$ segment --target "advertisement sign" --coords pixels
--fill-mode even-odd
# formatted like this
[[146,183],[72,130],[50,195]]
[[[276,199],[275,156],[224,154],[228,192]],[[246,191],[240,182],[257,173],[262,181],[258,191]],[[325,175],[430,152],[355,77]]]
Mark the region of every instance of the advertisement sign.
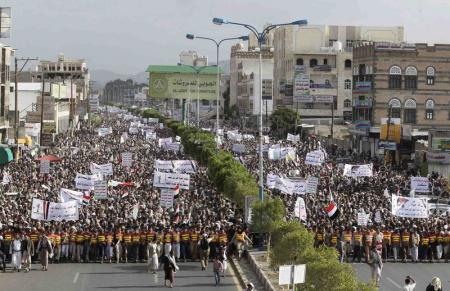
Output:
[[369,81],[362,81],[358,82],[355,82],[355,87],[354,91],[365,92],[367,92],[371,90],[372,88],[372,83]]
[[45,134],[49,134],[56,133],[56,124],[55,122],[51,122],[47,121],[43,123],[42,132]]
[[[388,126],[389,119],[387,118],[381,118],[381,122],[380,139],[382,140],[395,141],[396,143],[400,143],[401,135],[401,122],[399,118],[392,118],[390,119],[390,123]],[[388,131],[388,127],[389,129],[389,134]]]
[[151,97],[156,98],[185,99],[197,99],[197,94],[199,94],[199,99],[204,100],[215,100],[216,96],[217,83],[216,74],[176,73],[166,73],[150,72],[150,85],[149,92]]
[[407,218],[428,218],[429,214],[428,198],[415,198],[392,195],[392,215]]
[[299,102],[297,101],[300,96],[306,96],[310,94],[310,75],[306,73],[306,67],[304,66],[296,66],[295,69],[293,84],[293,93],[294,101]]
[[294,102],[303,103],[333,103],[336,96],[332,95],[300,95],[295,97],[294,98]]
[[432,150],[435,151],[450,151],[450,137],[433,137],[432,140]]
[[446,152],[427,152],[427,160],[429,163],[438,164],[450,164],[450,153]]
[[379,140],[378,143],[378,149],[390,150],[395,151],[397,150],[397,144],[394,142],[387,141],[383,141]]
[[51,145],[53,142],[53,134],[42,134],[40,138],[40,145],[43,146],[51,146]]

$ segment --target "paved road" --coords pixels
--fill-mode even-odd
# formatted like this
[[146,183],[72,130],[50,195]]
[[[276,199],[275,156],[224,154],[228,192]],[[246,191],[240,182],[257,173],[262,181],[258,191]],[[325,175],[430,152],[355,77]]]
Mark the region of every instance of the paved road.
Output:
[[[156,274],[147,273],[145,264],[136,264],[131,263],[127,264],[54,264],[49,266],[49,272],[40,271],[39,265],[33,265],[33,270],[28,273],[12,273],[11,269],[4,273],[0,273],[0,290],[43,291],[107,291],[114,290],[127,291],[150,290],[167,290],[164,286],[164,273],[161,271]],[[175,284],[174,288],[169,290],[190,290],[194,291],[207,290],[219,290],[223,291],[240,290],[238,282],[234,275],[230,273],[230,267],[227,272],[227,276],[222,278],[221,287],[215,287],[211,264],[206,271],[201,271],[200,263],[180,263],[180,271],[175,274]]]
[[[382,291],[394,291],[401,290],[400,288],[404,282],[405,277],[409,275],[416,279],[417,284],[415,290],[420,291],[425,290],[434,275],[440,278],[444,286],[444,290],[448,289],[450,285],[450,264],[442,263],[429,264],[427,263],[420,263],[416,264],[410,263],[385,263],[382,272],[382,279],[379,290]],[[371,280],[371,270],[368,264],[352,264],[357,273],[359,278],[367,282]]]

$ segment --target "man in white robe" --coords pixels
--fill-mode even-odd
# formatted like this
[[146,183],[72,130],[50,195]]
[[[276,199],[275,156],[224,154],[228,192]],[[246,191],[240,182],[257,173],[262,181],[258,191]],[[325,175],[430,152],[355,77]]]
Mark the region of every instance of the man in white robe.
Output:
[[19,272],[21,268],[22,260],[21,241],[19,234],[17,234],[16,233],[15,238],[10,245],[10,253],[12,257],[11,261],[14,271],[16,270]]

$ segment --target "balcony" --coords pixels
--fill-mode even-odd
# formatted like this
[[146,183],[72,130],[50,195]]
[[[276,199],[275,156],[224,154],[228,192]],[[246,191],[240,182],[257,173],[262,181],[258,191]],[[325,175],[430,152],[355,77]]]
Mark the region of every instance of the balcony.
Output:
[[314,68],[309,68],[308,72],[311,74],[315,75],[320,74],[336,74],[336,67],[328,65],[319,65],[317,66],[312,67]]

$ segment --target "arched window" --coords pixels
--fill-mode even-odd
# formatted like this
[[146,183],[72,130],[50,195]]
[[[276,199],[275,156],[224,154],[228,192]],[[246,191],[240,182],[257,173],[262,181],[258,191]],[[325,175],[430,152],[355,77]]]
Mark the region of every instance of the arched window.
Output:
[[427,81],[427,85],[434,85],[435,79],[435,71],[434,67],[430,67],[432,66],[428,67],[427,67],[426,71]]
[[416,124],[416,103],[413,99],[409,99],[405,101],[404,110],[404,123],[412,124]]
[[344,89],[347,90],[351,90],[352,86],[351,84],[351,80],[350,79],[346,79],[344,82]]
[[351,100],[349,99],[345,99],[344,102],[344,108],[348,108],[351,107]]
[[401,103],[399,99],[393,98],[395,99],[391,99],[389,102],[388,117],[389,115],[389,108],[390,110],[390,114],[392,118],[401,118]]
[[317,66],[318,64],[318,63],[317,59],[310,59],[310,67],[313,68]]
[[429,120],[433,120],[434,118],[434,106],[435,104],[433,100],[432,99],[428,99],[426,102],[425,106],[426,108],[426,119]]
[[344,63],[345,68],[351,68],[352,66],[352,61],[350,59],[346,59]]
[[304,62],[302,58],[298,58],[296,61],[296,65],[300,65],[300,66],[304,65]]
[[402,81],[401,74],[402,72],[400,67],[396,66],[392,66],[389,71],[389,89],[401,89],[401,85]]
[[410,66],[406,68],[405,73],[405,89],[417,89],[417,70],[415,67],[411,66]]

